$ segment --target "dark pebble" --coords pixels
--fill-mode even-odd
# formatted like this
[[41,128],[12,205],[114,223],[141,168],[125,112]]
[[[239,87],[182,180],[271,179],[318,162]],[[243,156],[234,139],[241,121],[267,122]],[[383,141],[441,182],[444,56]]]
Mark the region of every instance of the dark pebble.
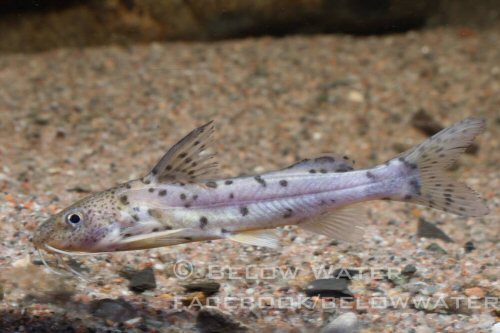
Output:
[[433,119],[433,117],[423,109],[418,110],[413,116],[411,120],[411,125],[415,128],[419,130],[428,136],[431,136],[442,130],[444,127]]
[[130,278],[129,289],[134,292],[141,293],[147,290],[152,290],[156,288],[156,283],[153,269],[149,267],[145,269],[132,274],[131,274]]
[[306,288],[305,292],[308,297],[318,296],[323,297],[334,297],[338,298],[347,297],[353,297],[352,292],[348,289],[348,285],[349,281],[346,279],[340,279],[333,278],[329,279],[320,279],[312,281]]
[[410,264],[408,264],[402,269],[401,273],[405,275],[413,275],[417,270],[417,269],[414,265]]
[[202,292],[207,296],[213,295],[219,291],[220,285],[219,283],[210,281],[199,281],[201,282],[196,282],[183,285],[183,288],[188,292]]
[[200,333],[220,333],[245,332],[250,331],[248,327],[231,317],[231,315],[220,310],[214,307],[203,307],[199,312],[196,321],[196,326]]
[[430,251],[437,252],[443,254],[447,254],[446,250],[445,250],[436,243],[431,243],[426,249]]
[[426,237],[424,238],[435,239],[440,239],[446,242],[453,242],[453,240],[443,232],[443,231],[433,224],[428,222],[424,219],[420,217],[418,224],[417,235],[419,238]]
[[468,253],[469,253],[476,249],[476,248],[473,242],[471,241],[467,241],[464,246],[464,248],[467,254]]
[[131,304],[122,299],[101,299],[90,302],[90,311],[94,316],[115,322],[122,322],[134,318],[138,316],[136,311]]

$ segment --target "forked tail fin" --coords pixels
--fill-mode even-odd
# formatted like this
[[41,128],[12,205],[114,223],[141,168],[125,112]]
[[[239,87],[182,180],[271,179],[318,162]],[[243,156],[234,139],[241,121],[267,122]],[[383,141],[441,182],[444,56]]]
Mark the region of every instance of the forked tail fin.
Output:
[[445,169],[456,160],[459,154],[463,152],[473,141],[476,136],[484,130],[485,124],[484,119],[472,117],[463,120],[441,131],[425,141],[400,156],[410,165],[418,167],[420,186],[418,195],[413,197],[408,201],[464,216],[485,216],[489,211],[481,197],[474,191],[464,184],[455,181],[446,176]]

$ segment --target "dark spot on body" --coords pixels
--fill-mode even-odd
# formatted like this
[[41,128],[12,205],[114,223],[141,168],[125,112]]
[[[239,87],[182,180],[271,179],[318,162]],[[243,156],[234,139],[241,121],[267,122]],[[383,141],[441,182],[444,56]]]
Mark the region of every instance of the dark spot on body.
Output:
[[152,193],[156,190],[154,188],[150,188],[149,187],[148,192]]
[[164,190],[160,190],[158,193],[159,196],[165,196],[167,193],[167,191],[163,189]]
[[416,194],[419,195],[421,194],[421,188],[420,184],[417,179],[413,179],[409,181],[409,184],[413,189]]
[[230,193],[229,196],[230,199],[233,199],[234,198],[234,194],[232,193]]
[[289,208],[288,207],[283,215],[283,218],[288,218],[292,216],[293,214],[293,210]]
[[164,168],[168,171],[172,170],[172,166],[170,165],[168,165]]
[[190,208],[191,207],[191,203],[187,203],[183,206],[186,208]]
[[309,172],[310,173],[314,174],[314,173],[318,172],[314,169],[310,169]]
[[404,196],[404,200],[411,200],[412,198],[412,196],[408,194]]
[[159,228],[154,228],[153,227],[152,232],[158,232],[159,230]]
[[249,211],[247,207],[240,207],[240,212],[242,216],[244,216],[248,215]]
[[195,200],[199,199],[198,198],[198,195],[196,194],[194,195],[193,195],[192,199]]
[[140,221],[140,219],[138,215],[137,214],[133,214],[132,217],[136,222]]
[[372,179],[376,178],[375,177],[375,176],[372,172],[368,171],[366,173],[367,178]]
[[192,237],[184,237],[185,240],[190,241],[192,240]]
[[227,229],[223,228],[221,228],[221,233],[229,233],[229,231]]
[[183,200],[187,199],[186,198],[186,194],[182,193],[180,195],[180,199]]
[[267,184],[266,183],[264,179],[261,179],[263,178],[259,175],[255,176],[254,178],[258,183],[264,187],[266,187]]
[[343,156],[344,161],[345,160],[348,160],[350,158],[347,156]]
[[205,184],[205,185],[210,188],[215,188],[217,187],[217,183],[214,181],[210,181]]
[[178,157],[183,158],[187,156],[187,154],[188,153],[184,152],[178,155],[180,156]]
[[279,183],[282,187],[286,187],[288,185],[288,181],[286,180],[280,180]]
[[223,183],[226,185],[230,185],[233,184],[233,181],[231,180],[227,180]]
[[326,169],[320,169],[319,172],[324,174],[328,172],[327,171]]
[[199,221],[200,223],[200,228],[203,229],[208,223],[208,219],[204,216],[202,216]]
[[119,199],[120,201],[123,205],[127,205],[129,204],[128,197],[125,195],[121,195]]
[[125,183],[125,187],[128,189],[131,189],[131,185],[127,183],[126,185]]

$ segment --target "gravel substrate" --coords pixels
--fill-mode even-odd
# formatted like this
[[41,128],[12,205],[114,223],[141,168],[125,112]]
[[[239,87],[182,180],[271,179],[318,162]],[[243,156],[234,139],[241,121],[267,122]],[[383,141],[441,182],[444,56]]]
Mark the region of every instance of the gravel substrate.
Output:
[[[488,332],[500,317],[499,254],[500,170],[500,26],[485,30],[443,28],[383,37],[318,36],[250,39],[213,43],[173,43],[78,50],[58,50],[40,54],[0,56],[0,331],[43,332],[129,331],[134,332],[221,331],[305,332],[349,327],[364,332]],[[444,127],[473,114],[487,118],[487,131],[478,138],[479,152],[462,157],[451,176],[459,176],[486,198],[492,214],[483,218],[461,218],[430,209],[399,203],[375,202],[365,204],[368,228],[363,241],[355,244],[338,242],[294,228],[280,230],[282,248],[278,251],[239,244],[227,240],[191,244],[153,250],[75,258],[73,265],[88,275],[88,280],[59,277],[44,269],[29,240],[38,222],[83,196],[145,174],[168,147],[193,128],[214,118],[217,128],[215,148],[225,176],[259,172],[283,167],[297,160],[328,151],[355,157],[357,167],[373,166],[426,139],[411,123],[412,115],[423,109]],[[332,268],[372,268],[377,275],[363,274],[347,283],[352,299],[327,303],[315,296],[306,299],[306,288],[316,277],[313,270],[325,264]],[[417,237],[418,218],[437,225],[453,242]],[[429,296],[439,307],[425,305],[383,306],[389,297],[413,300]],[[216,309],[206,308],[201,313],[195,301],[206,302],[208,296],[221,302]],[[404,274],[389,278],[379,277],[383,269],[404,270]],[[178,259],[191,264],[194,271],[175,270]],[[300,272],[293,278],[279,273],[292,268]],[[301,304],[292,307],[277,303],[285,298]],[[259,300],[250,305],[239,303],[244,298]],[[469,297],[456,305],[453,297]],[[281,267],[271,277],[269,267]],[[250,264],[251,274],[243,279]]]

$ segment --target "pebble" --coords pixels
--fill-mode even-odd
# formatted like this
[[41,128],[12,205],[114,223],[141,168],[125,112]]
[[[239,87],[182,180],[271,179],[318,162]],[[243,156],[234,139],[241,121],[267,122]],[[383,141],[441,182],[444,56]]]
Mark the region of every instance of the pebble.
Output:
[[408,264],[402,269],[401,273],[405,275],[413,275],[417,270],[417,268],[412,264]]
[[147,290],[154,290],[156,287],[156,282],[153,269],[149,267],[131,274],[130,277],[129,289],[134,292],[141,293]]
[[420,218],[418,223],[417,236],[420,238],[429,238],[440,239],[446,242],[453,242],[453,240],[448,236],[439,228],[435,225],[429,222],[422,218]]
[[484,290],[479,287],[472,287],[464,290],[465,295],[469,296],[470,297],[484,298],[486,294]]
[[200,281],[182,285],[183,288],[188,292],[198,292],[196,291],[202,292],[207,296],[211,296],[219,291],[220,285],[218,282],[208,281]]
[[137,313],[133,306],[129,303],[122,299],[112,299],[107,298],[93,301],[90,304],[90,311],[94,316],[109,320],[113,322],[122,322],[137,318]]
[[467,241],[464,246],[464,248],[467,254],[468,253],[469,253],[476,249],[476,248],[473,242],[471,241]]
[[335,297],[339,298],[346,297],[353,297],[352,292],[348,288],[348,280],[342,279],[330,278],[332,279],[320,279],[312,281],[306,288],[305,291],[306,295],[310,297],[314,296],[327,297]]
[[357,317],[355,313],[351,312],[347,312],[339,316],[332,321],[323,328],[320,332],[323,333],[353,333],[358,331],[359,325]]
[[249,331],[249,327],[240,322],[236,320],[228,313],[222,311],[214,307],[203,307],[199,312],[196,319],[196,326],[200,333],[220,333],[245,332]]
[[430,327],[426,326],[419,326],[415,328],[415,333],[432,333],[434,332]]
[[447,254],[447,251],[445,250],[440,246],[436,243],[432,243],[426,247],[427,250],[440,253],[443,254]]

